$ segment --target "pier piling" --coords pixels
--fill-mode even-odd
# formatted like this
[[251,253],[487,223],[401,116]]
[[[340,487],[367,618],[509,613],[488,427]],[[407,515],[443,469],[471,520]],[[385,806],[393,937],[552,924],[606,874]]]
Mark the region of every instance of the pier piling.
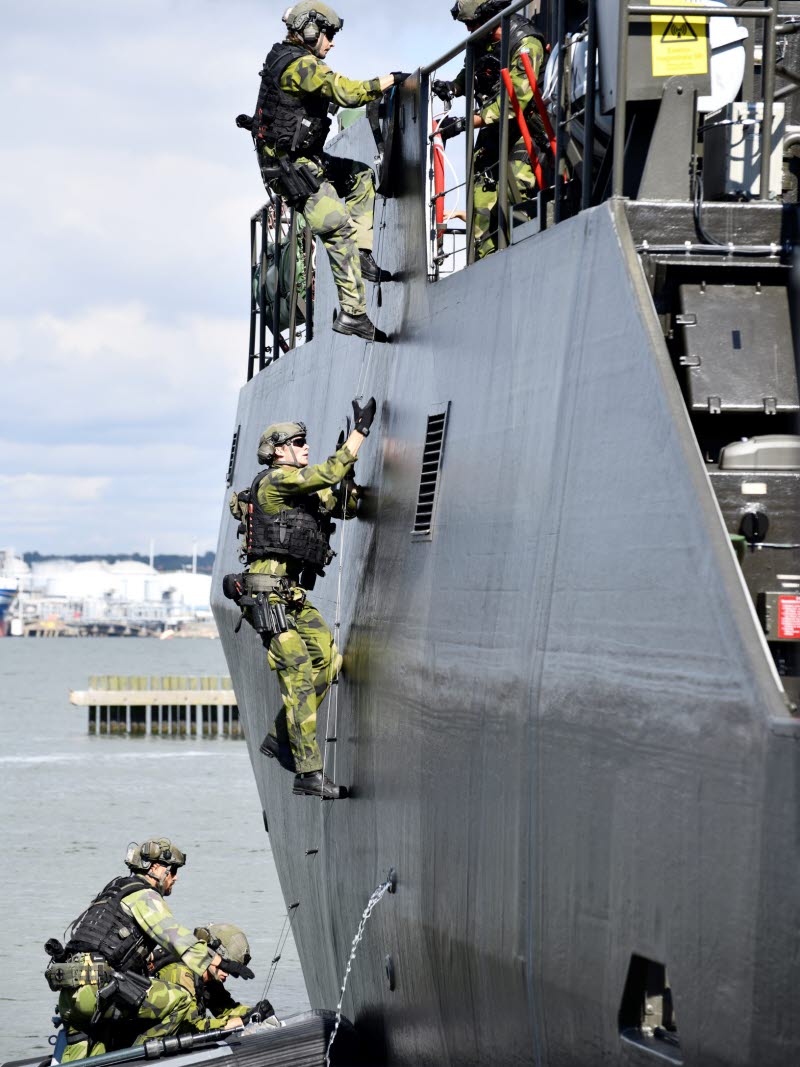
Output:
[[237,739],[244,736],[230,677],[199,677],[91,676],[88,690],[70,691],[70,704],[88,709],[88,733],[96,735],[155,736],[215,738],[219,736]]

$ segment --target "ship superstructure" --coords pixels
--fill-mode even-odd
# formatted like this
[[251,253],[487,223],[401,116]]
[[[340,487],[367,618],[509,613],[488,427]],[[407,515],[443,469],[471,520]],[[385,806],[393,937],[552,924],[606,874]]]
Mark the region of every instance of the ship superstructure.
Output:
[[[356,472],[368,491],[361,516],[333,540],[339,555],[311,595],[340,636],[346,669],[318,723],[328,771],[353,790],[349,800],[323,803],[291,796],[291,778],[257,751],[281,700],[259,640],[220,591],[222,574],[240,569],[236,525],[224,512],[212,596],[269,832],[313,1006],[335,1006],[352,938],[370,893],[394,868],[398,888],[373,911],[343,1005],[379,1064],[586,1064],[789,1065],[800,1059],[794,992],[800,976],[798,639],[800,635],[800,474],[796,166],[794,5],[652,5],[595,0],[587,5],[554,4],[542,15],[555,48],[549,70],[556,155],[552,184],[519,219],[499,178],[499,252],[473,264],[470,238],[446,217],[429,82],[465,49],[427,66],[383,107],[382,124],[359,121],[328,147],[369,163],[382,150],[375,257],[404,280],[373,290],[370,316],[394,337],[390,347],[334,335],[335,293],[324,256],[318,256],[311,299],[311,245],[291,236],[269,274],[270,234],[282,233],[283,206],[272,202],[253,220],[253,302],[249,378],[241,393],[227,482],[239,489],[253,481],[258,437],[269,422],[300,418],[308,425],[314,463],[333,451],[353,395],[377,396],[380,412]],[[296,280],[298,257],[305,259],[308,297],[293,284],[271,296],[275,276]],[[461,165],[468,220],[471,149]],[[715,51],[734,61],[732,76],[715,63]],[[498,17],[506,39],[515,4]],[[476,35],[465,44],[469,72]]]

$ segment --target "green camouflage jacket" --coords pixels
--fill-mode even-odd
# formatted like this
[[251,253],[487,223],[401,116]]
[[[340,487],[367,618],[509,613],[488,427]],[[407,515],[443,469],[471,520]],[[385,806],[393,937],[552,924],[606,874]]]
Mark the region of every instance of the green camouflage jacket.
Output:
[[[284,509],[292,507],[292,498],[315,493],[319,498],[321,506],[333,518],[342,518],[343,508],[345,519],[353,518],[356,513],[358,494],[358,488],[352,483],[345,502],[340,484],[353,469],[355,458],[344,444],[322,464],[299,467],[284,465],[272,467],[266,477],[262,479],[258,491],[258,502],[267,514],[276,514]],[[256,560],[249,568],[251,573],[260,573],[284,577],[288,573],[285,560],[267,558]],[[244,519],[244,510],[235,493],[231,498],[230,509],[235,518]]]
[[[335,72],[317,57],[310,53],[291,62],[284,71],[279,82],[280,88],[293,95],[310,94],[318,94],[333,103],[345,108],[358,107],[377,99],[382,95],[379,77],[363,81],[350,79]],[[273,157],[286,154],[268,145],[263,145],[261,151],[266,157]],[[308,157],[297,157],[297,163],[310,162]]]
[[180,957],[188,969],[198,975],[203,975],[214,958],[214,953],[210,951],[206,943],[197,939],[193,933],[179,924],[161,896],[156,890],[148,887],[133,893],[123,899],[121,906],[147,934],[154,941],[160,946],[171,953]]
[[[223,982],[214,979],[204,982],[188,967],[181,962],[172,962],[158,969],[154,974],[159,980],[178,985],[188,990],[195,999],[199,1019],[193,1028],[198,1032],[224,1028],[228,1020],[233,1017],[246,1018],[253,1012],[253,1008],[238,1003],[228,991]],[[210,1018],[206,1017],[206,1012],[210,1013]]]

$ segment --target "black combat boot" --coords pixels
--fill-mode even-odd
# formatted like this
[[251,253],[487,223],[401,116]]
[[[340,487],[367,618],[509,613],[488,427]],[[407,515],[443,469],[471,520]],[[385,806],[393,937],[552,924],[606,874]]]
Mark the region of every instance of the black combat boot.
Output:
[[342,310],[338,315],[332,327],[333,331],[341,334],[357,336],[369,341],[388,343],[390,338],[372,323],[366,314],[354,315]]
[[287,770],[294,771],[294,766],[291,751],[287,746],[283,746],[273,737],[267,733],[258,750],[264,755],[269,758],[277,758],[278,762]]
[[393,280],[393,275],[389,272],[379,267],[374,259],[371,251],[364,249],[359,249],[361,273],[363,278],[375,283],[384,282],[389,282]]
[[344,799],[348,794],[346,787],[335,785],[321,770],[311,772],[299,773],[295,776],[293,788],[293,795],[303,795],[320,797],[327,800]]

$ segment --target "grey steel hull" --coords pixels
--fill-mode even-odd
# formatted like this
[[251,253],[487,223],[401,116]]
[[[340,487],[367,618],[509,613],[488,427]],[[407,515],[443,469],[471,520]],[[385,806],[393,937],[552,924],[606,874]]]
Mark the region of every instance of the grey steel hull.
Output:
[[[357,463],[358,481],[369,487],[369,518],[348,523],[339,556],[310,597],[332,624],[342,560],[342,640],[347,668],[338,688],[337,780],[352,786],[353,798],[327,805],[291,796],[291,777],[257,750],[280,699],[259,640],[247,626],[234,637],[238,609],[221,597],[220,575],[238,569],[235,522],[222,518],[213,600],[286,901],[300,901],[293,927],[313,1006],[335,1007],[351,940],[370,892],[394,866],[399,887],[376,907],[351,976],[343,1009],[371,1043],[375,1063],[590,1065],[652,1062],[653,1056],[621,1040],[618,1013],[632,954],[665,962],[673,992],[685,1065],[782,1065],[800,1062],[796,1001],[800,953],[798,740],[704,467],[621,209],[606,204],[434,285],[424,277],[422,211],[410,180],[405,195],[378,208],[379,257],[386,268],[411,268],[403,285],[384,285],[379,325],[399,335],[393,346],[371,346],[328,333],[334,298],[322,263],[314,341],[270,365],[242,390],[236,422],[242,427],[233,485],[243,488],[256,472],[256,440],[267,422],[296,417],[308,422],[313,463],[331,452],[355,393],[377,396],[380,415]],[[432,538],[412,539],[427,414],[449,401],[449,417]],[[385,957],[395,965],[395,990],[386,982]],[[404,148],[413,174],[414,138]]]

